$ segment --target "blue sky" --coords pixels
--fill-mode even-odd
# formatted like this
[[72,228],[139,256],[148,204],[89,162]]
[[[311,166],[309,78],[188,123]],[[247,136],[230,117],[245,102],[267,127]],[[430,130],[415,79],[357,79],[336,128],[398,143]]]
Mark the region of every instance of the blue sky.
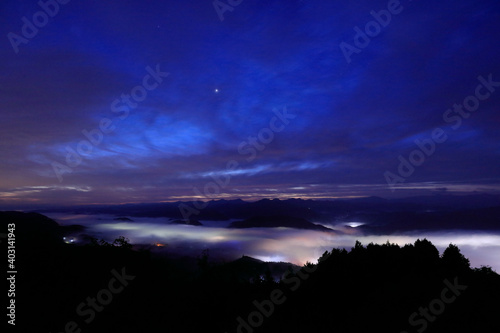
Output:
[[[0,56],[0,204],[53,204],[144,202],[186,200],[196,197],[193,186],[202,191],[213,175],[226,176],[229,183],[216,194],[201,199],[227,198],[296,197],[311,198],[377,196],[391,197],[442,192],[464,193],[474,191],[499,193],[500,187],[500,113],[500,91],[481,90],[490,94],[455,130],[442,118],[445,111],[475,93],[479,76],[500,82],[499,44],[500,6],[497,1],[400,1],[400,10],[360,52],[352,54],[348,63],[339,45],[343,42],[355,46],[355,27],[362,29],[375,18],[369,12],[387,10],[389,1],[323,2],[318,0],[302,1],[243,1],[220,19],[211,1],[68,1],[26,42],[13,47],[8,34],[12,32],[22,38],[23,16],[33,23],[33,15],[42,10],[36,1],[6,0],[0,5],[2,38]],[[398,177],[399,155],[407,159],[417,147],[414,141],[430,139],[435,128],[442,128],[448,136],[422,164],[414,167],[414,172],[391,188],[385,176],[387,171]],[[168,73],[122,120],[110,105],[123,94],[140,93],[148,67]],[[106,133],[74,167],[67,164],[68,149],[76,151],[81,140],[88,140],[81,131],[99,130],[102,119],[111,119],[114,130]],[[273,121],[282,130],[274,132],[270,126],[277,114],[286,111],[294,118]],[[228,161],[238,161],[237,170],[227,171]],[[249,161],[251,147],[258,153]],[[252,147],[251,136],[259,141]]]

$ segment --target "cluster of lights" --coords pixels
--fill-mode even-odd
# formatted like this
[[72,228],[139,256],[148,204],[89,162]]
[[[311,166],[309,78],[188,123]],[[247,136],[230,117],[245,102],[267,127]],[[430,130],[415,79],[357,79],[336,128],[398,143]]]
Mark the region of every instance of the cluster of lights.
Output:
[[63,238],[63,239],[66,244],[70,244],[75,242],[76,239],[73,237],[68,238],[64,237]]

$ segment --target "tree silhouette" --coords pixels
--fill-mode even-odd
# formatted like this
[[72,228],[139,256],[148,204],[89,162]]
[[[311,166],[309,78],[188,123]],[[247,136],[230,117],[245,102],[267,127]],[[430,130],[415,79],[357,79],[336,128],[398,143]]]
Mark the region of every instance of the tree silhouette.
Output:
[[424,238],[423,240],[417,239],[414,244],[414,247],[416,255],[416,259],[417,263],[421,266],[426,266],[430,267],[438,265],[440,259],[440,255],[438,250],[431,242]]
[[455,245],[450,243],[443,253],[442,258],[443,265],[447,268],[459,271],[465,271],[470,269],[470,261],[461,253],[459,248]]
[[129,239],[124,237],[125,236],[120,236],[113,241],[113,245],[119,247],[127,249],[131,249],[132,247],[132,246],[129,241]]
[[209,258],[209,249],[204,249],[201,254],[202,255],[198,256],[197,262],[198,266],[202,272],[206,272],[207,271],[209,267],[209,262],[208,264]]

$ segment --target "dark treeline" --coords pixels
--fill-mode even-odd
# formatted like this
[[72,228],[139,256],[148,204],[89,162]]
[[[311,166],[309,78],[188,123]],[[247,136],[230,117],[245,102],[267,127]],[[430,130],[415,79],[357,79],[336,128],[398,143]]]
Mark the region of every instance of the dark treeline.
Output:
[[61,240],[65,230],[53,221],[39,214],[0,212],[1,227],[5,230],[7,223],[16,222],[16,261],[18,272],[16,287],[16,329],[21,332],[279,332],[498,332],[500,327],[497,317],[500,309],[500,276],[487,267],[472,268],[457,246],[450,245],[441,256],[432,243],[424,239],[401,247],[391,243],[362,245],[358,241],[351,250],[335,249],[325,252],[316,264],[311,263],[287,273],[277,280],[270,271],[256,270],[252,273],[252,265],[259,264],[250,258],[224,264],[212,264],[208,250],[193,260],[194,268],[183,260],[160,257],[147,250],[135,251],[123,237],[112,243],[94,240],[85,245],[67,244]]

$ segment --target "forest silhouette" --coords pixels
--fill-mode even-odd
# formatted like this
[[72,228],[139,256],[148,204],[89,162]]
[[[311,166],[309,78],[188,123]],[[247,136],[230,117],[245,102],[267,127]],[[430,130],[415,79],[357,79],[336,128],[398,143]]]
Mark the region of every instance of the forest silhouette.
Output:
[[194,259],[182,258],[175,259],[158,256],[146,249],[135,251],[126,238],[120,237],[113,242],[91,239],[84,245],[67,244],[62,240],[66,229],[45,216],[34,213],[0,212],[1,226],[16,222],[17,260],[18,266],[16,326],[19,332],[246,332],[498,332],[500,327],[497,317],[500,309],[500,276],[489,267],[472,268],[457,246],[450,244],[442,255],[430,241],[424,239],[402,246],[393,243],[363,245],[358,241],[351,250],[335,248],[324,252],[317,263],[308,263],[302,267],[280,263],[289,270],[279,278],[273,275],[268,264],[245,256],[234,262],[212,263],[208,249]]

